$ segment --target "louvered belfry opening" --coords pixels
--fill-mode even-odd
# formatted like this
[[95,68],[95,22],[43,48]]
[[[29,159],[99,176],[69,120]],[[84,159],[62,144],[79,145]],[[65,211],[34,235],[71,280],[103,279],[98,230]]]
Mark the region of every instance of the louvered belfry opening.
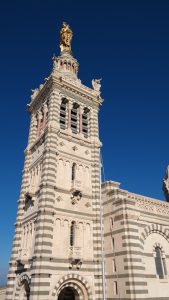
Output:
[[60,128],[62,129],[66,129],[67,115],[67,104],[68,102],[66,98],[62,99],[62,101],[60,107]]
[[88,136],[88,125],[89,119],[88,121],[89,117],[89,109],[87,108],[85,108],[83,113],[82,116],[82,131],[84,135],[85,138],[89,137]]
[[71,111],[71,129],[73,133],[77,134],[78,128],[78,109],[79,105],[76,103],[74,103],[72,108]]

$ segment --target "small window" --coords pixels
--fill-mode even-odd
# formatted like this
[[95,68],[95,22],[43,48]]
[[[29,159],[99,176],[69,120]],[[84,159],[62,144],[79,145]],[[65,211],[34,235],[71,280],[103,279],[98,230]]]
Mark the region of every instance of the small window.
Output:
[[113,273],[117,272],[116,271],[116,264],[115,257],[112,261],[113,269]]
[[75,222],[73,221],[71,222],[70,231],[70,246],[74,246],[75,238]]
[[111,237],[112,250],[114,251],[115,244],[114,239],[114,237]]
[[110,228],[113,229],[114,223],[113,217],[111,217],[110,220]]
[[160,247],[156,247],[155,250],[155,259],[156,273],[160,279],[163,279],[165,275],[167,275],[166,263],[165,258],[162,258],[162,255]]
[[73,163],[72,166],[72,181],[76,180],[75,179],[75,177],[76,173],[75,175],[76,169],[76,163]]
[[118,295],[118,290],[117,281],[115,281],[113,282],[114,294],[117,295]]

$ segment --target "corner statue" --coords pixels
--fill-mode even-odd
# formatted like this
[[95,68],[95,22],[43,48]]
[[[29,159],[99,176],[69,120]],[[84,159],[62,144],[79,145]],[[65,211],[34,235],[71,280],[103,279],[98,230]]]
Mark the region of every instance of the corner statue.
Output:
[[93,79],[92,82],[92,86],[95,91],[100,92],[101,84],[101,79]]
[[63,22],[63,23],[60,33],[60,44],[61,52],[65,51],[70,52],[71,52],[71,43],[73,35],[72,31],[69,26],[66,22]]
[[167,167],[165,176],[163,180],[163,188],[164,194],[166,198],[166,201],[169,202],[169,164]]

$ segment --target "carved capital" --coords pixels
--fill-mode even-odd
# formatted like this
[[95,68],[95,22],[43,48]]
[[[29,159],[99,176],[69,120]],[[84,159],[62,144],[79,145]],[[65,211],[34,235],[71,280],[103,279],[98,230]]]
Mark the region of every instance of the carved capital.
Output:
[[46,112],[48,112],[48,107],[46,103],[45,103],[43,107],[43,111]]
[[43,116],[41,111],[39,111],[38,114],[38,120],[41,120]]

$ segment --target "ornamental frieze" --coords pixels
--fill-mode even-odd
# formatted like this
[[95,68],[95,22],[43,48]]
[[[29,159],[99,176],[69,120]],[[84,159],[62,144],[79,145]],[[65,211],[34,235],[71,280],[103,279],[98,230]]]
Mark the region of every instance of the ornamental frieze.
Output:
[[155,214],[157,213],[158,214],[169,215],[169,205],[167,203],[163,203],[156,202],[156,200],[147,199],[143,199],[137,198],[136,201],[136,206],[139,207],[139,208],[144,210],[149,211]]

